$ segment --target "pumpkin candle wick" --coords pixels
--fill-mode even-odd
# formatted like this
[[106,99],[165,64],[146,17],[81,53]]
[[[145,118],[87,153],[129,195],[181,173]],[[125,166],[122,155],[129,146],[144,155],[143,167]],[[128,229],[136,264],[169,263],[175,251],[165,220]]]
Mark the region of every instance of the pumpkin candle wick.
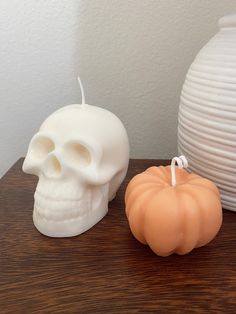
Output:
[[171,165],[171,182],[172,186],[176,186],[176,170],[175,163],[177,163],[177,164],[180,169],[185,168],[189,167],[188,166],[188,162],[185,156],[181,155],[182,156],[172,158]]
[[82,107],[84,107],[85,103],[85,98],[84,89],[80,78],[79,75],[77,79],[78,81],[81,93],[82,103]]

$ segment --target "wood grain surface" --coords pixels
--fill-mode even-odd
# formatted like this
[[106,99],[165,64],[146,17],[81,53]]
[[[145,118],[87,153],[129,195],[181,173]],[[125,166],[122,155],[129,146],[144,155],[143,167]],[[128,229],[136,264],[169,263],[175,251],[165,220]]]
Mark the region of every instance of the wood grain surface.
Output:
[[184,256],[173,255],[166,258],[157,257],[148,247],[141,244],[134,239],[130,232],[124,212],[124,193],[127,183],[131,177],[152,165],[166,164],[168,161],[148,160],[131,160],[128,175],[115,200],[110,203],[108,215],[94,227],[78,237],[57,239],[47,237],[40,234],[33,226],[32,219],[33,195],[37,181],[35,177],[23,174],[21,168],[23,159],[20,159],[0,181],[0,313],[15,313],[99,313],[236,313],[236,213],[224,211],[224,221],[220,233],[207,247],[196,249],[189,254]]

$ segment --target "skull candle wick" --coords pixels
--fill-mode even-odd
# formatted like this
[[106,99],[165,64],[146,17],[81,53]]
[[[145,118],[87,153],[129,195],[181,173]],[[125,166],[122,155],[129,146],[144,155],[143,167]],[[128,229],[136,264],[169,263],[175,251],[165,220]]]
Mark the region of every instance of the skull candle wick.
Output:
[[28,151],[23,166],[23,172],[36,175],[39,179],[34,196],[33,223],[42,234],[53,237],[67,237],[79,235],[92,227],[104,217],[108,210],[108,202],[114,198],[118,189],[126,174],[129,160],[129,145],[127,133],[121,121],[111,112],[102,108],[85,104],[84,92],[80,79],[78,78],[81,89],[82,103],[63,107],[52,114],[44,121],[39,130],[33,137],[29,145]]

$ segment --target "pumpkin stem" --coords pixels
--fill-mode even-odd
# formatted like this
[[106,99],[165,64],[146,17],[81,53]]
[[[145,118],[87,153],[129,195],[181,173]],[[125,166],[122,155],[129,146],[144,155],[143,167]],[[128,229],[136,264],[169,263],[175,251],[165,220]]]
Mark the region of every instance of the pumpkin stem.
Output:
[[181,155],[182,156],[172,158],[171,165],[171,182],[172,186],[176,186],[176,170],[175,163],[177,163],[177,164],[180,169],[185,168],[189,167],[188,166],[188,162],[185,156]]
[[86,105],[85,104],[85,100],[84,89],[80,78],[79,75],[77,79],[78,81],[81,93],[82,102],[82,106]]

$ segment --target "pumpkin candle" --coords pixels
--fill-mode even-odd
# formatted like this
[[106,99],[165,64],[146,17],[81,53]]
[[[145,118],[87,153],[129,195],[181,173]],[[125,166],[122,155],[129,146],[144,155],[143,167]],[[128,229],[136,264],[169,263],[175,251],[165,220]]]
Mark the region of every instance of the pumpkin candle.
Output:
[[[131,231],[136,239],[142,243],[149,245],[152,250],[158,255],[165,256],[175,253],[182,255],[188,253],[194,248],[203,246],[210,242],[216,235],[219,230],[222,223],[222,210],[220,196],[218,189],[214,183],[207,179],[195,174],[188,172],[182,168],[187,168],[188,164],[184,156],[173,158],[170,166],[150,167],[145,171],[135,176],[128,185],[125,195],[126,213],[129,223]],[[175,165],[176,161],[178,166]]]

